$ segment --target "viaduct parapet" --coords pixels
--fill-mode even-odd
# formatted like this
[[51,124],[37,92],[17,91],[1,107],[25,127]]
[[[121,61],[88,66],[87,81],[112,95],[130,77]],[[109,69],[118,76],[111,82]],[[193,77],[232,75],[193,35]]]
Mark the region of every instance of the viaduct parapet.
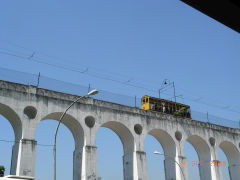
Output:
[[[189,119],[177,117],[162,113],[158,113],[89,98],[83,98],[70,109],[63,120],[63,124],[70,130],[74,138],[75,144],[75,149],[73,153],[73,180],[93,180],[97,179],[97,148],[95,143],[97,131],[101,127],[105,127],[114,131],[120,138],[123,145],[124,153],[123,160],[124,180],[148,180],[146,161],[146,155],[144,151],[144,141],[147,134],[154,136],[162,146],[164,151],[165,157],[164,163],[165,167],[165,176],[167,180],[188,180],[187,166],[181,166],[185,160],[184,151],[184,145],[186,141],[190,142],[197,152],[200,161],[209,162],[218,160],[218,148],[220,147],[226,155],[228,160],[231,180],[238,180],[240,176],[240,130],[211,124]],[[77,96],[39,88],[32,86],[3,81],[0,81],[0,114],[9,120],[14,130],[16,143],[12,147],[11,174],[15,175],[34,176],[37,143],[35,139],[36,128],[41,121],[49,119],[58,120],[64,111]],[[217,166],[210,166],[206,162],[204,165],[199,167],[200,176],[201,180],[223,180],[220,168]],[[182,167],[180,168],[177,163]]]

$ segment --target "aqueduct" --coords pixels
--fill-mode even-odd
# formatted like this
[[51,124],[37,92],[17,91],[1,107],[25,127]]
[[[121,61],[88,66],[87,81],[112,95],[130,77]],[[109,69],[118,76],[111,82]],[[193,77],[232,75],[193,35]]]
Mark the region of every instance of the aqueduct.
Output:
[[[74,137],[75,145],[75,149],[73,155],[73,180],[93,180],[97,179],[97,148],[95,142],[97,132],[100,127],[106,127],[112,130],[120,137],[124,150],[123,163],[125,180],[148,180],[146,161],[146,155],[144,151],[144,141],[147,134],[150,134],[156,138],[162,146],[166,156],[174,158],[181,166],[181,169],[175,162],[168,158],[164,158],[166,180],[179,180],[188,179],[187,167],[183,165],[185,159],[184,154],[184,143],[187,141],[191,143],[198,153],[199,160],[204,160],[204,162],[218,161],[218,150],[219,146],[227,156],[229,164],[229,173],[232,180],[238,180],[240,176],[240,130],[211,124],[194,120],[181,118],[170,115],[141,110],[136,108],[121,105],[89,98],[85,98],[73,106],[63,120],[63,122],[69,129]],[[11,174],[33,176],[35,169],[36,149],[35,132],[40,121],[47,119],[53,119],[58,120],[62,113],[66,108],[77,96],[21,84],[4,81],[0,81],[0,114],[9,120],[14,130],[16,143],[12,147]],[[223,180],[219,166],[210,166],[206,163],[199,167],[201,180]]]

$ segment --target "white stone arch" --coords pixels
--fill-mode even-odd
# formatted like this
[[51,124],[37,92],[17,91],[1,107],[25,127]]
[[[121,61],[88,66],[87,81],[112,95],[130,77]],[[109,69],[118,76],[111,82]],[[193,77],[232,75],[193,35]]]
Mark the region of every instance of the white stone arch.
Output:
[[[176,144],[174,140],[170,134],[164,130],[162,129],[153,129],[148,132],[148,134],[149,134],[156,138],[157,140],[161,145],[163,149],[165,157],[164,164],[165,168],[165,178],[168,179],[176,179],[176,169],[177,165],[176,158],[177,149],[176,148]],[[146,139],[146,136],[145,137]]]
[[153,129],[148,132],[148,134],[149,134],[156,138],[161,145],[162,145],[164,151],[164,155],[165,154],[169,156],[175,157],[176,155],[176,146],[175,142],[170,134],[164,130],[160,129]]
[[0,114],[4,116],[10,123],[13,128],[14,131],[15,141],[19,141],[21,139],[22,135],[22,123],[20,118],[16,112],[10,107],[4,104],[0,103]]
[[19,149],[19,143],[21,139],[22,135],[22,124],[21,120],[19,116],[12,108],[7,105],[0,103],[0,114],[4,116],[10,123],[13,129],[15,138],[15,142],[12,148],[12,154],[11,161],[10,174],[15,175],[17,170],[18,155]]
[[238,179],[240,176],[240,153],[238,149],[232,142],[228,141],[225,140],[220,143],[219,146],[223,151],[228,159],[229,167],[228,166],[230,178],[232,180]]
[[[80,123],[76,118],[69,114],[65,114],[64,118],[63,118],[61,123],[63,124],[69,129],[73,136],[75,143],[75,148],[78,148],[83,146],[84,142],[84,131],[81,124]],[[39,123],[44,120],[50,119],[54,120],[59,121],[60,118],[63,112],[53,112],[43,117]]]
[[211,158],[211,154],[209,144],[203,138],[198,135],[192,135],[188,137],[187,137],[186,141],[187,141],[193,146],[196,151],[198,155],[199,161],[202,161],[203,163],[199,168],[200,179],[203,180],[211,180],[212,175],[211,174],[211,168],[210,164]]
[[[75,145],[75,149],[73,153],[73,180],[77,180],[81,179],[82,160],[82,150],[84,143],[84,131],[81,124],[80,123],[76,118],[69,114],[65,114],[64,118],[63,118],[61,123],[62,123],[69,129],[73,136]],[[59,121],[60,118],[63,112],[53,112],[44,116],[38,124],[42,121],[48,120],[49,119]]]
[[[102,127],[108,128],[110,129],[117,134],[121,141],[122,142],[124,154],[123,159],[123,168],[124,180],[129,180],[133,179],[134,173],[134,166],[133,168],[134,162],[133,164],[134,157],[133,159],[134,151],[134,137],[132,133],[127,126],[126,126],[122,123],[115,121],[107,121],[99,126],[99,128]],[[96,142],[96,137],[95,140]]]

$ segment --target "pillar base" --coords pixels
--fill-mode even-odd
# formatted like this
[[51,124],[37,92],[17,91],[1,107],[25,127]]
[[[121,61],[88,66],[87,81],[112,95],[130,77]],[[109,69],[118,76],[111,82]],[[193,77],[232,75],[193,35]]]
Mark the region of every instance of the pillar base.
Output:
[[148,179],[147,174],[146,158],[146,153],[143,151],[136,151],[135,154],[136,162],[137,164],[133,166],[135,167],[134,170],[135,171],[134,176],[134,180],[146,180]]
[[82,172],[81,179],[84,180],[96,180],[98,179],[97,172],[97,147],[95,146],[85,145],[83,148],[83,155]]
[[34,177],[35,173],[35,167],[36,151],[36,147],[37,141],[36,141],[32,139],[21,139],[19,144],[19,148],[18,159],[16,175],[21,176],[30,176]]

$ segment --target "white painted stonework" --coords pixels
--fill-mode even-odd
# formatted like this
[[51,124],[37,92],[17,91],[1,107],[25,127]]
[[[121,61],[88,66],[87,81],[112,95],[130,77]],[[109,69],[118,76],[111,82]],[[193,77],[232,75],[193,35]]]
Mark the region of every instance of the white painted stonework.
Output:
[[[147,134],[150,134],[156,138],[162,146],[166,155],[164,163],[166,179],[171,180],[188,180],[188,174],[186,166],[182,166],[182,172],[179,166],[171,159],[175,159],[181,166],[185,160],[184,153],[184,143],[187,141],[193,145],[197,152],[200,160],[207,162],[218,160],[218,148],[220,147],[225,153],[229,162],[229,169],[231,180],[240,180],[240,130],[211,124],[188,119],[181,118],[170,115],[142,110],[135,108],[88,98],[83,98],[70,109],[62,122],[69,128],[73,135],[75,142],[75,149],[73,155],[73,180],[96,180],[98,176],[97,173],[97,148],[95,143],[97,131],[101,127],[106,127],[111,129],[120,137],[124,150],[123,162],[124,172],[124,180],[148,180],[146,161],[146,155],[144,151],[144,141]],[[21,176],[34,176],[35,169],[36,149],[35,133],[39,122],[48,119],[53,119],[58,120],[64,111],[77,97],[72,95],[20,84],[13,83],[4,81],[0,81],[0,113],[9,120],[14,130],[16,142],[12,149],[12,153],[11,174]],[[216,167],[212,167],[206,165],[200,167],[200,174],[201,180],[223,180],[220,169]],[[28,117],[24,116],[24,112]]]

